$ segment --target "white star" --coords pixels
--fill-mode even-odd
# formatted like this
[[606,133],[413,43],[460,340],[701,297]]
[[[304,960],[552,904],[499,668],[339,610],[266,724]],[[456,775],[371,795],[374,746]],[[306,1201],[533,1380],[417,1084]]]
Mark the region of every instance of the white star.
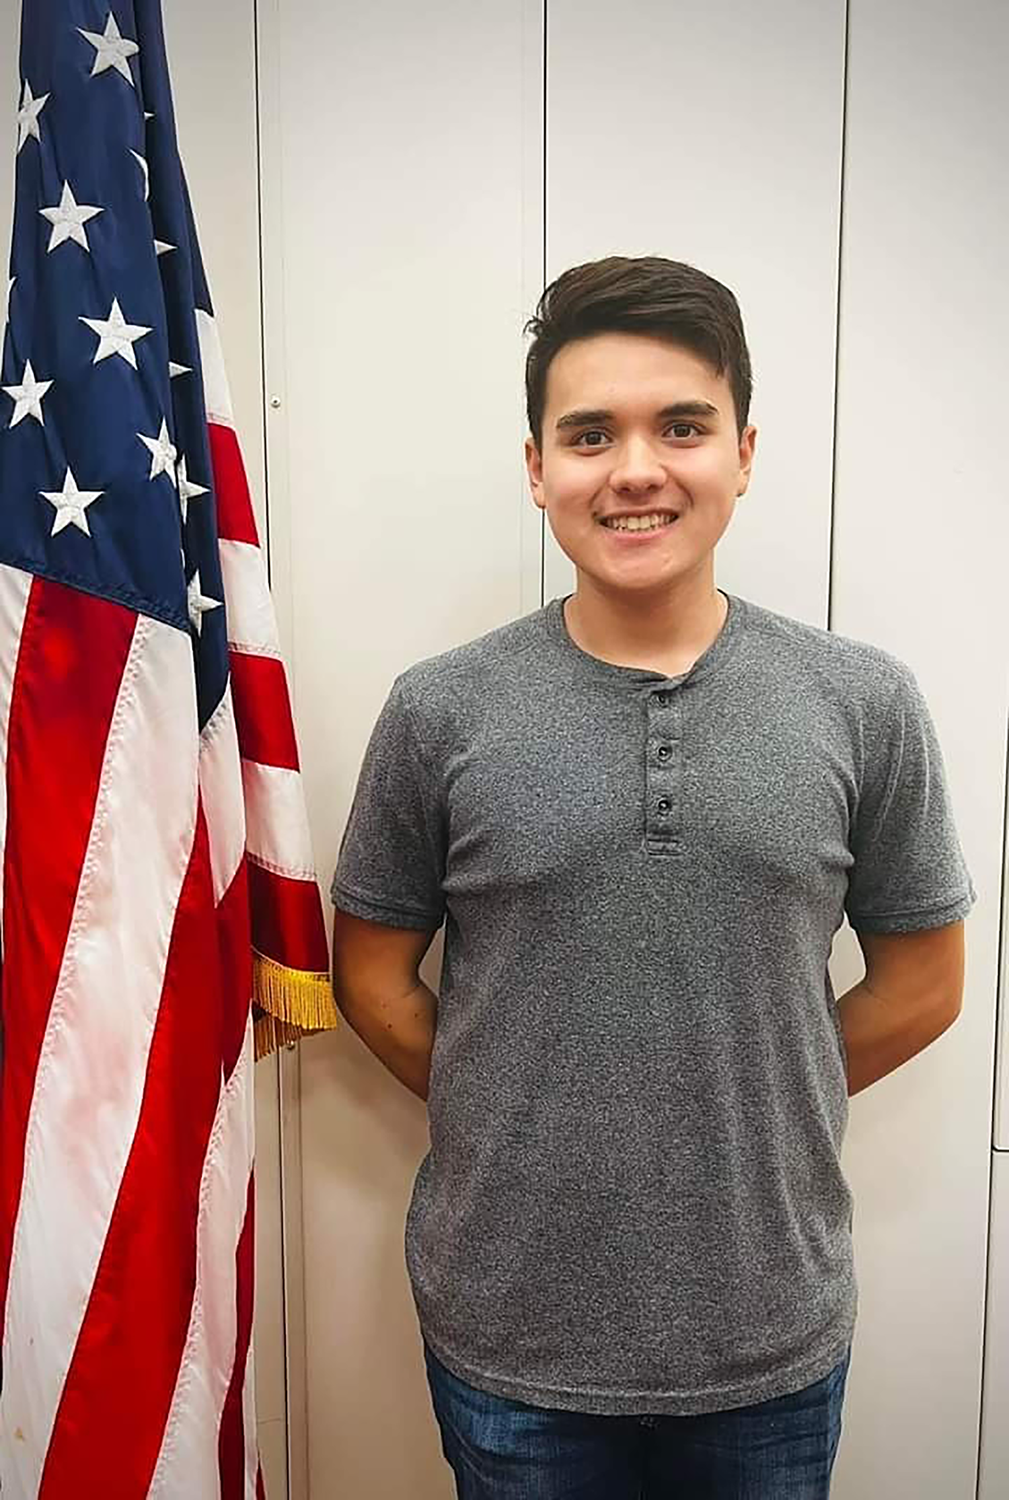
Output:
[[137,370],[137,364],[133,343],[153,330],[149,327],[129,324],[124,319],[118,301],[114,297],[108,320],[91,319],[81,316],[79,320],[85,322],[99,337],[99,344],[93,359],[94,364],[117,353]]
[[202,635],[202,617],[205,612],[221,606],[222,602],[202,595],[198,568],[187,588],[189,617],[198,635]]
[[155,239],[154,242],[157,256],[176,250],[177,246]]
[[149,172],[147,162],[145,158],[131,148],[130,152],[142,168],[144,176],[144,202],[148,201],[149,197]]
[[187,373],[191,373],[191,368],[170,360],[169,363],[169,371],[170,379]]
[[38,492],[53,504],[56,510],[50,535],[55,535],[71,524],[91,536],[84,509],[102,495],[105,491],[87,492],[79,490],[75,479],[68,465],[62,492]]
[[178,465],[177,471],[178,479],[178,487],[183,523],[187,521],[189,499],[208,492],[208,488],[195,483],[189,480],[186,471],[186,459],[183,455]]
[[175,487],[176,481],[173,465],[177,456],[177,450],[170,441],[164,416],[158,438],[152,438],[138,432],[137,436],[148,448],[152,456],[149,479],[152,480],[162,473],[166,473]]
[[48,219],[53,227],[48,249],[49,253],[66,241],[71,239],[90,253],[90,249],[83,224],[103,211],[101,207],[78,205],[68,182],[64,181],[61,200],[58,206],[45,207],[39,210],[40,214]]
[[18,138],[17,154],[27,139],[31,136],[40,141],[40,134],[38,122],[38,116],[50,96],[48,92],[37,99],[33,98],[30,85],[26,79],[24,83],[24,95],[23,104],[19,111],[17,119],[19,133]]
[[91,73],[92,77],[113,66],[133,87],[133,80],[127,59],[140,51],[135,41],[122,38],[114,16],[110,9],[104,35],[76,28],[97,50]]
[[41,401],[52,385],[53,381],[37,381],[30,362],[26,361],[21,384],[1,387],[15,402],[14,411],[9,425],[11,429],[27,415],[31,415],[44,427]]
[[15,277],[10,278],[8,282],[6,297],[6,316],[9,321],[10,301],[10,294],[17,278]]

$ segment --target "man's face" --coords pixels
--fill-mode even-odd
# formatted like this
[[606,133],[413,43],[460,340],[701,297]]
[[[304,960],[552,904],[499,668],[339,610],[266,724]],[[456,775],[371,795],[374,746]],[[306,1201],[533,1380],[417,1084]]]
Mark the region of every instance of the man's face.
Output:
[[[524,448],[535,505],[545,510],[558,545],[582,572],[607,591],[664,592],[674,582],[710,569],[713,552],[733,515],[736,499],[747,489],[757,432],[751,424],[738,439],[731,389],[725,376],[718,377],[690,351],[648,335],[605,333],[567,343],[552,360],[548,373],[541,456],[529,437]],[[675,512],[679,519],[654,532],[621,533],[601,525],[601,518],[621,512],[643,517],[653,512]],[[701,403],[705,409],[665,410],[683,403]]]

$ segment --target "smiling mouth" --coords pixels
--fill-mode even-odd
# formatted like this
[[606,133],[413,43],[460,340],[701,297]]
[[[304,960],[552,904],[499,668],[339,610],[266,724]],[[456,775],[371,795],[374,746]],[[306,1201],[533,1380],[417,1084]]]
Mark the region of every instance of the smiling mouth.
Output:
[[600,519],[599,524],[608,531],[623,536],[632,536],[637,537],[654,535],[668,529],[678,521],[679,517],[675,515],[665,515],[657,522],[650,522],[644,525],[639,524],[629,524],[625,521],[618,525],[604,518]]

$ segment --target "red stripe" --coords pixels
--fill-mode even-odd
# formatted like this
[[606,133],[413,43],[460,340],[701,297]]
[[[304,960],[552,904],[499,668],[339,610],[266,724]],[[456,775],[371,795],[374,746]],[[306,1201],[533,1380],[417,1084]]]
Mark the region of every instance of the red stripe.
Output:
[[152,1040],[140,1116],[83,1323],[64,1386],[42,1478],[39,1500],[78,1500],[84,1478],[88,1495],[140,1497],[147,1493],[159,1454],[190,1319],[196,1271],[197,1220],[202,1169],[221,1088],[222,990],[207,827],[200,804],[193,848],[176,910],[160,1007]]
[[236,729],[241,756],[261,764],[300,771],[295,732],[284,665],[280,659],[240,652],[231,651],[229,657]]
[[223,1409],[219,1434],[218,1456],[221,1500],[245,1500],[245,1442],[242,1399],[247,1359],[252,1327],[254,1267],[254,1175],[250,1172],[248,1186],[246,1215],[236,1253],[236,1346],[231,1378]]
[[328,952],[319,890],[315,882],[281,876],[249,859],[248,871],[252,927],[252,945],[260,953],[287,967],[321,973],[328,972]]
[[26,1130],[40,1052],[62,959],[89,837],[109,726],[137,619],[132,610],[36,577],[31,585],[12,690],[6,765],[8,813],[3,879],[4,959],[2,974],[3,1053],[0,1080],[0,1325],[6,1301],[13,1231],[22,1184]]
[[218,532],[220,538],[260,545],[244,466],[235,432],[229,427],[210,421],[208,427],[216,500]]
[[253,985],[247,864],[244,854],[235,874],[217,909],[218,944],[221,959],[222,982],[225,987],[222,996],[222,1057],[225,1080],[229,1078],[240,1055],[246,1032]]

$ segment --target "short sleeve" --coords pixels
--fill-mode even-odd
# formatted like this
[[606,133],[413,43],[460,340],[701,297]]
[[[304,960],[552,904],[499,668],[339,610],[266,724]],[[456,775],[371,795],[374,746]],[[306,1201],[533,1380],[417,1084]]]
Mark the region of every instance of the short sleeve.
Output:
[[967,916],[977,898],[957,835],[942,753],[928,706],[911,669],[904,667],[892,699],[885,731],[869,746],[851,840],[852,863],[845,908],[851,928],[882,933],[906,932],[946,925]]
[[330,893],[334,905],[350,914],[392,926],[423,929],[440,927],[446,910],[443,893],[446,841],[438,790],[417,733],[401,675],[394,682],[373,729],[361,766],[354,797],[341,843]]

